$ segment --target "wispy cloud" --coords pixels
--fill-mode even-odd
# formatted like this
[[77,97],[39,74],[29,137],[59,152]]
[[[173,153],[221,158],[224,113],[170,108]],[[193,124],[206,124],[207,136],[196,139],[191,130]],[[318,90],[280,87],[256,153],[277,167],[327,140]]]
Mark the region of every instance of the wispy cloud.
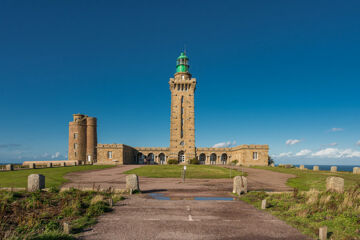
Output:
[[351,149],[345,149],[331,148],[327,148],[318,151],[311,154],[311,156],[315,157],[326,158],[347,158],[360,157],[360,151],[355,151]]
[[358,141],[357,141],[356,145],[360,146],[360,140]]
[[287,145],[294,145],[302,141],[298,139],[288,139],[286,142]]
[[218,148],[231,147],[235,145],[236,145],[236,141],[232,141],[232,142],[230,141],[226,141],[228,142],[223,142],[217,143],[211,147],[216,148]]
[[308,156],[312,151],[308,149],[304,149],[295,154],[295,156]]
[[283,158],[281,157],[291,157],[292,156],[292,152],[283,152],[285,153],[281,153],[276,156],[275,154],[275,157]]
[[0,144],[0,148],[17,148],[21,146],[21,144],[17,144],[11,143],[9,144]]
[[339,144],[335,142],[328,144],[331,146],[337,146]]
[[56,153],[51,155],[52,160],[53,159],[56,159],[60,157],[64,157],[59,153],[61,152],[56,152]]
[[332,128],[328,131],[333,132],[337,132],[342,131],[345,129],[341,128]]

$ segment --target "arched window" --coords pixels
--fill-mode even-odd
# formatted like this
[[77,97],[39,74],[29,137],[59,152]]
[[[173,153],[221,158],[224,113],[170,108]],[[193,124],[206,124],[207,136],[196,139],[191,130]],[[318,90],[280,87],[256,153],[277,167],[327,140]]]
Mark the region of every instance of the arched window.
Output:
[[185,156],[184,151],[180,151],[178,155],[178,160],[180,163],[185,162]]
[[160,153],[159,156],[159,160],[160,164],[165,164],[165,154],[164,153]]
[[217,157],[215,153],[212,153],[210,156],[210,164],[216,164],[216,159]]
[[200,164],[205,164],[206,159],[206,155],[203,153],[201,153],[199,157]]
[[228,157],[226,153],[223,153],[221,156],[221,163],[225,165],[226,163],[227,165],[227,159]]

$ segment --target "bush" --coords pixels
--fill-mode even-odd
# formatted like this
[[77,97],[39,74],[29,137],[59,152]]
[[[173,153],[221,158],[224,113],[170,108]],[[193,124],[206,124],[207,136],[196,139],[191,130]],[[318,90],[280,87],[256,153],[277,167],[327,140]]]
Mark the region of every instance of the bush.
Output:
[[232,162],[231,160],[231,165],[236,165],[238,162],[238,160],[233,160]]
[[193,164],[196,165],[200,164],[200,161],[195,158],[189,160],[189,164]]
[[99,216],[105,212],[107,212],[111,210],[111,209],[108,205],[108,204],[102,201],[100,201],[96,203],[91,205],[90,206],[87,210],[87,216],[91,218],[91,217],[95,217]]
[[179,163],[177,159],[169,159],[167,163],[173,165],[174,164],[178,164]]

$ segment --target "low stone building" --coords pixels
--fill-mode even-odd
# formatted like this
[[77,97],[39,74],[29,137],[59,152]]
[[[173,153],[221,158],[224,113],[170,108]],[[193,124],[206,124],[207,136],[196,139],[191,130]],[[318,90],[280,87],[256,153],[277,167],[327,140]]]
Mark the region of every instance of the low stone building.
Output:
[[68,154],[69,160],[76,160],[87,163],[108,164],[167,164],[169,159],[176,159],[182,164],[186,164],[191,159],[197,158],[201,164],[221,164],[225,165],[235,162],[244,166],[255,165],[263,166],[268,165],[268,145],[241,145],[229,148],[207,148],[201,147],[197,148],[195,144],[195,115],[194,98],[197,82],[189,72],[189,67],[188,58],[185,53],[181,53],[177,60],[176,72],[174,78],[170,78],[169,85],[171,94],[170,125],[170,143],[168,148],[156,147],[133,147],[123,144],[97,144],[97,119],[83,114],[74,114],[74,119],[69,125],[69,149]]

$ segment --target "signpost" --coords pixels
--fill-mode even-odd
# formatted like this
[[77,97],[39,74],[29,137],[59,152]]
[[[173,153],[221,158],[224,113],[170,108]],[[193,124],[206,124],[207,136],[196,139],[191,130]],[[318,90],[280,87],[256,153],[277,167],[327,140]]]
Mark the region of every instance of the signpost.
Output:
[[185,182],[186,168],[186,166],[184,166],[183,171],[182,177],[183,183]]

